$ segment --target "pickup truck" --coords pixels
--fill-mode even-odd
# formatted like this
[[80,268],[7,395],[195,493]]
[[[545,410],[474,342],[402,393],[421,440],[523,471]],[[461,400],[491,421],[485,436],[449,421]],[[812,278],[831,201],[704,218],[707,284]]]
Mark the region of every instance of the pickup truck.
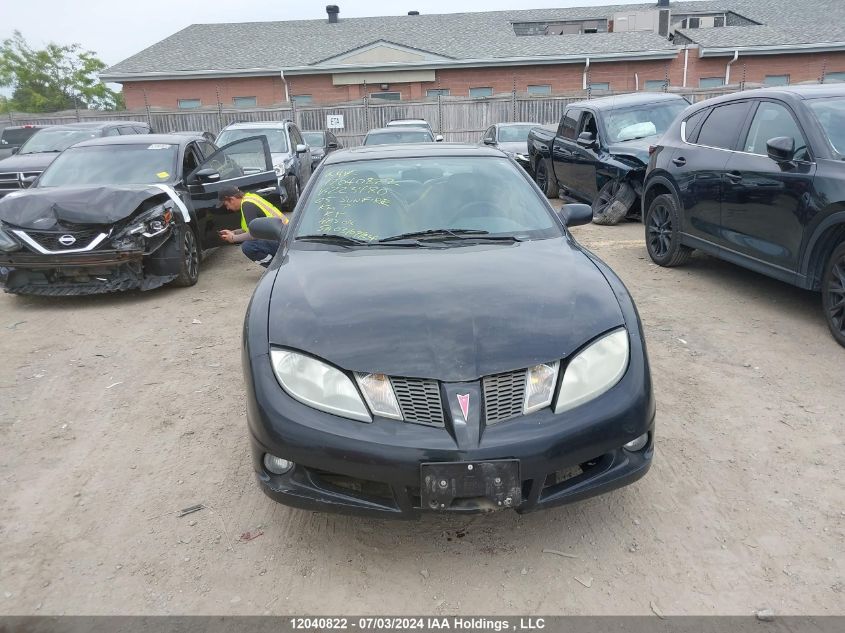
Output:
[[532,129],[528,137],[529,163],[536,182],[548,198],[555,198],[561,193],[592,204],[594,224],[614,225],[629,215],[639,214],[640,205],[635,203],[640,197],[649,154],[649,147],[658,140],[674,120],[689,104],[682,96],[664,93],[635,93],[601,98],[567,104],[556,132],[540,128]]

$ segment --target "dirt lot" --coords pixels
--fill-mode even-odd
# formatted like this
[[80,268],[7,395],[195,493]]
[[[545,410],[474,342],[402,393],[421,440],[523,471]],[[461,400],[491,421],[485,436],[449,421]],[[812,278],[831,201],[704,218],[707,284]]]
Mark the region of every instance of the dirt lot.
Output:
[[[573,233],[614,267],[634,295],[645,323],[658,403],[657,454],[649,475],[632,487],[572,506],[522,517],[510,511],[468,520],[434,515],[411,523],[355,519],[293,510],[270,502],[256,487],[249,462],[239,351],[242,316],[259,273],[232,248],[211,255],[195,288],[65,300],[0,296],[0,614],[512,613],[583,614],[747,614],[766,606],[781,614],[845,614],[845,492],[842,468],[845,354],[826,332],[817,296],[700,255],[682,269],[660,269],[646,258],[639,224],[613,227],[579,226]],[[200,502],[209,508],[180,519],[173,512]],[[264,534],[246,542],[240,535],[258,530]]]

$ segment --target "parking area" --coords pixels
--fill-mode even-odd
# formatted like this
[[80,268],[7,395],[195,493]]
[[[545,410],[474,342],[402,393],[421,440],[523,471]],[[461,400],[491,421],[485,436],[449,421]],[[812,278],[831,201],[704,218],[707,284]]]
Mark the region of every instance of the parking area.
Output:
[[[644,321],[658,406],[656,454],[651,473],[634,485],[582,503],[524,516],[509,512],[466,518],[431,514],[418,522],[388,522],[305,512],[273,504],[256,487],[249,460],[240,356],[241,319],[260,272],[233,247],[210,254],[196,287],[126,294],[62,299],[0,295],[0,486],[0,612],[23,614],[181,614],[346,613],[749,614],[764,607],[781,614],[839,613],[845,594],[845,491],[842,484],[845,351],[830,338],[819,305],[819,296],[699,254],[685,268],[659,268],[647,257],[640,224],[624,223],[614,227],[589,225],[572,229],[577,239],[608,262],[632,292]],[[205,508],[180,518],[177,511],[198,504]]]

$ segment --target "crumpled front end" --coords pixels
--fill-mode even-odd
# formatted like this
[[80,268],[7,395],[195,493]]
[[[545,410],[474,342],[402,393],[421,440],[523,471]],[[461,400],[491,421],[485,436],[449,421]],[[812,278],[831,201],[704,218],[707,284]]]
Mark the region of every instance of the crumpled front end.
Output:
[[177,221],[171,205],[148,203],[127,220],[110,225],[96,224],[78,224],[60,220],[51,224],[47,231],[0,222],[0,269],[6,269],[6,275],[0,279],[8,293],[52,296],[97,294],[137,289],[148,290],[162,286],[178,276],[180,259]]

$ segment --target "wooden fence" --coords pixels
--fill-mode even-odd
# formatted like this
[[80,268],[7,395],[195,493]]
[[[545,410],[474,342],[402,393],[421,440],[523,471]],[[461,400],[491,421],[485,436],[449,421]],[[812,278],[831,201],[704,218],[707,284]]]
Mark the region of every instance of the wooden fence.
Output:
[[[368,98],[361,101],[335,105],[287,105],[265,108],[225,108],[219,103],[217,107],[188,110],[171,110],[149,109],[137,111],[106,112],[90,110],[45,114],[8,113],[0,116],[0,129],[9,125],[70,123],[79,121],[128,120],[147,121],[156,132],[184,131],[208,131],[216,133],[225,126],[235,122],[276,121],[291,117],[304,130],[325,130],[328,115],[344,115],[344,128],[334,132],[346,146],[359,145],[368,130],[385,126],[390,120],[400,118],[421,118],[429,122],[434,130],[450,142],[478,142],[484,130],[495,122],[520,121],[556,126],[567,103],[589,98],[585,92],[571,94],[539,97],[515,94],[483,98],[441,97],[414,102],[394,102]],[[729,87],[716,90],[671,90],[693,102],[735,91],[739,87]]]

